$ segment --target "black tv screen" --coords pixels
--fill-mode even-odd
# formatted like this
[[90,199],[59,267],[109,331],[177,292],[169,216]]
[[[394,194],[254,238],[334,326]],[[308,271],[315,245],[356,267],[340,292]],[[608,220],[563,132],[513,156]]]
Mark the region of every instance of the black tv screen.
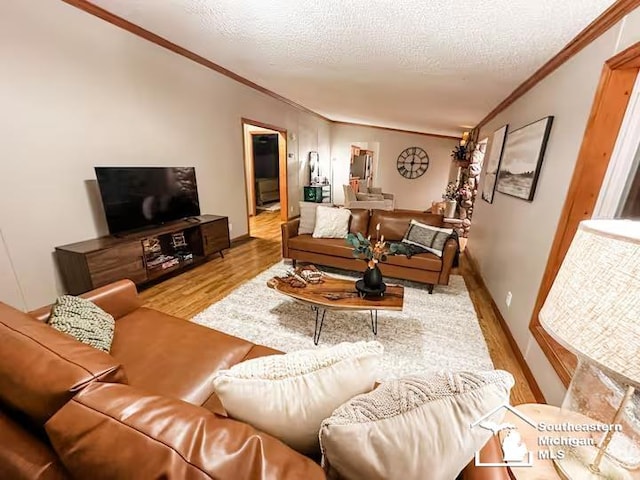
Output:
[[109,230],[113,234],[159,224],[187,217],[200,215],[195,172],[194,167],[95,167],[96,174]]

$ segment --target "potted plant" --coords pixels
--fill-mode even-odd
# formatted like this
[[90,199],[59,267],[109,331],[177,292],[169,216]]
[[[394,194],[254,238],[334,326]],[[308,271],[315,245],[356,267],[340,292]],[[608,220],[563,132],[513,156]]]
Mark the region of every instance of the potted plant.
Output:
[[457,201],[459,197],[459,190],[455,182],[449,182],[446,188],[445,192],[442,197],[446,204],[444,215],[447,218],[451,218],[455,217],[456,210],[457,206]]
[[380,236],[380,223],[376,227],[376,239],[373,243],[370,236],[366,237],[360,232],[356,234],[349,233],[346,238],[347,243],[353,247],[353,254],[355,258],[359,258],[366,261],[367,266],[363,276],[363,280],[366,287],[373,291],[382,289],[383,285],[383,281],[382,274],[377,263],[386,261],[388,255],[395,255],[399,248],[397,244],[387,244],[384,239],[384,235]]
[[469,157],[469,150],[466,144],[464,145],[460,145],[456,146],[451,155],[453,159],[460,167],[464,168],[468,167],[470,162]]

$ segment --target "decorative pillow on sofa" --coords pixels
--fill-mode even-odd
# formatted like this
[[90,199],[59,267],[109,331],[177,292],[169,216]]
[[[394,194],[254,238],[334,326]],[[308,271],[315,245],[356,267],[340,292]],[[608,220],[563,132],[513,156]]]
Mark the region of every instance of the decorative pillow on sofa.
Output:
[[441,257],[442,256],[444,247],[448,239],[453,233],[452,229],[441,228],[430,225],[424,224],[412,219],[408,229],[405,234],[402,242],[420,247]]
[[324,205],[314,202],[303,202],[299,202],[300,214],[300,218],[298,230],[298,235],[308,234],[312,234],[314,230],[316,222],[316,210],[319,206]]
[[316,211],[316,221],[314,230],[312,234],[313,238],[346,238],[348,232],[349,222],[351,214],[350,210],[343,208],[328,207],[324,206],[319,206]]
[[481,420],[500,422],[505,414],[504,408],[489,416],[492,411],[509,400],[509,392],[514,383],[513,377],[507,372],[497,370],[483,373],[442,373],[432,376],[415,376],[384,382],[370,393],[357,396],[334,411],[332,415],[321,423],[320,438],[325,470],[330,474],[346,480],[381,480],[398,477],[399,471],[403,480],[423,480],[427,471],[428,478],[434,480],[450,480],[456,477],[488,440],[493,433],[475,423]]
[[111,347],[114,333],[115,321],[113,317],[92,302],[83,298],[67,295],[59,296],[52,308],[51,314],[47,323],[54,328],[75,338],[81,342],[108,353]]
[[318,452],[318,433],[322,422],[339,406],[356,395],[371,391],[379,374],[379,367],[384,347],[378,342],[340,343],[334,347],[312,350],[305,350],[247,360],[217,374],[213,381],[214,389],[230,417],[246,422],[258,429],[276,437],[302,453],[311,454]]

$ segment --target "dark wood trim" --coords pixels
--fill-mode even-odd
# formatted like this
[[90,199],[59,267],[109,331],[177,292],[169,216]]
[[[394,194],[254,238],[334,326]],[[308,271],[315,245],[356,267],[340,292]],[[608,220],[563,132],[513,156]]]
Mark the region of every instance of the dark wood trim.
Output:
[[427,136],[438,138],[450,139],[455,140],[460,140],[463,135],[457,136],[447,135],[432,133],[416,131],[400,129],[396,128],[374,125],[351,122],[340,121],[336,121],[332,120],[331,123],[338,125],[354,126],[359,127],[365,127],[378,129],[402,133],[418,135]]
[[112,24],[161,47],[171,51],[238,82],[285,103],[304,112],[308,113],[327,121],[330,121],[330,119],[268,89],[234,72],[172,42],[102,8],[93,4],[86,0],[61,0],[64,2]]
[[531,89],[550,74],[613,26],[624,17],[640,5],[640,0],[618,0],[584,29],[559,52],[542,66],[530,77],[521,84],[517,88],[482,119],[476,128],[482,127]]
[[558,224],[530,322],[530,329],[564,384],[568,385],[576,365],[575,357],[551,338],[540,325],[538,316],[581,221],[592,217],[600,191],[638,73],[640,61],[640,41],[608,60],[604,65],[569,188],[562,212]]
[[287,132],[286,128],[279,127],[269,124],[251,119],[243,117],[241,118],[243,125],[247,124],[258,127],[275,131],[281,133],[286,134]]
[[546,403],[546,400],[529,367],[503,316],[498,308],[481,275],[477,262],[467,247],[464,252],[466,258],[470,267],[471,272],[480,287],[491,301],[491,307],[503,330],[511,347],[515,354],[516,359],[522,370],[538,403]]

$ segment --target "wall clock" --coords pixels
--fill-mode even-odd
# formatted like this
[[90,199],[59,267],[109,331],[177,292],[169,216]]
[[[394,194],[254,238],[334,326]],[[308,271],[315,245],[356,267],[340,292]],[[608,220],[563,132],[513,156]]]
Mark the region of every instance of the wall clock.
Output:
[[427,171],[429,164],[429,158],[425,150],[419,147],[409,147],[400,154],[397,160],[397,171],[404,177],[410,179],[415,179],[423,175]]

